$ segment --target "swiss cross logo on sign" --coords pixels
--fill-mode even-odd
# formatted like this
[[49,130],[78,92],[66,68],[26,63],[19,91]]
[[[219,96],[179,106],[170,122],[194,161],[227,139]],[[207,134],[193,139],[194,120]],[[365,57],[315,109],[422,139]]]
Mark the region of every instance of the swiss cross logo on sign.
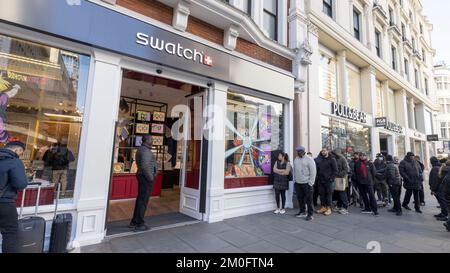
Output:
[[159,38],[154,37],[143,33],[137,33],[136,38],[136,43],[143,46],[147,46],[155,50],[162,51],[172,55],[205,65],[212,67],[213,65],[213,60],[211,56],[204,54],[204,52],[200,50],[185,47],[179,43],[171,43]]
[[204,58],[204,64],[210,66],[214,65],[213,64],[213,61],[211,57],[207,55],[205,55]]

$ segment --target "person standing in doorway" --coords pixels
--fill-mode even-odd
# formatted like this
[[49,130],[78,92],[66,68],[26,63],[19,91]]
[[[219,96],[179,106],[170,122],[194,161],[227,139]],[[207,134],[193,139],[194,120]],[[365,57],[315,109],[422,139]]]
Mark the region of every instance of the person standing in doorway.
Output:
[[447,221],[448,213],[447,205],[443,191],[442,183],[442,179],[439,176],[439,172],[442,164],[439,161],[436,157],[432,157],[431,156],[430,161],[432,168],[429,175],[429,184],[431,192],[431,195],[435,196],[439,204],[441,211],[442,212],[436,215],[435,216],[438,221]]
[[332,194],[334,189],[335,179],[338,171],[336,159],[332,156],[327,148],[323,148],[320,154],[316,159],[318,179],[319,186],[318,184],[321,203],[321,208],[316,212],[327,216],[331,215],[332,211],[331,209],[332,205]]
[[[286,192],[289,188],[289,177],[291,173],[291,166],[289,162],[289,156],[285,153],[279,153],[278,159],[274,165],[273,169],[274,175],[274,182],[273,186],[274,186],[277,208],[274,212],[276,214],[285,214]],[[281,199],[281,205],[280,202],[280,197]]]
[[392,155],[387,155],[386,158],[386,181],[389,187],[389,190],[392,196],[394,207],[388,211],[391,212],[396,213],[397,217],[402,215],[402,211],[400,197],[401,182],[401,178],[400,173],[398,167],[394,162]]
[[[313,201],[313,187],[315,183],[316,175],[317,174],[316,165],[313,159],[305,154],[305,147],[299,147],[295,150],[297,151],[297,156],[294,161],[294,168],[293,175],[295,188],[297,195],[300,210],[296,217],[306,217],[306,220],[309,221],[313,220],[313,214],[314,210]],[[307,214],[305,211],[305,205],[307,209]]]
[[363,199],[364,207],[362,213],[368,214],[372,213],[375,216],[379,216],[377,204],[374,192],[374,180],[376,172],[373,163],[369,161],[365,153],[360,153],[359,161],[356,162],[354,171],[359,185],[361,197],[362,201]]
[[346,190],[348,186],[348,180],[349,166],[347,161],[342,154],[340,149],[333,150],[333,155],[336,157],[337,167],[336,185],[335,190],[337,197],[337,206],[336,210],[341,214],[345,215],[348,214],[348,196]]
[[151,135],[147,135],[142,137],[142,145],[138,149],[136,155],[137,172],[138,186],[138,195],[136,201],[133,217],[130,223],[129,227],[137,231],[144,231],[149,229],[144,220],[151,192],[152,192],[153,185],[157,172],[157,166],[155,158],[153,152],[151,151],[152,139]]
[[411,210],[412,209],[408,206],[410,202],[411,196],[412,195],[414,196],[415,206],[415,211],[418,213],[422,213],[420,206],[420,201],[419,196],[420,188],[423,178],[421,170],[419,163],[415,160],[413,152],[408,152],[404,160],[400,163],[399,167],[400,173],[404,181],[403,185],[406,191],[402,206],[407,210]]
[[16,206],[17,193],[18,191],[26,188],[28,184],[28,180],[25,172],[25,168],[22,162],[19,158],[23,153],[26,147],[23,142],[9,142],[4,148],[0,149],[0,230],[2,237],[2,253],[16,253],[19,251],[17,242],[18,228],[18,218]]

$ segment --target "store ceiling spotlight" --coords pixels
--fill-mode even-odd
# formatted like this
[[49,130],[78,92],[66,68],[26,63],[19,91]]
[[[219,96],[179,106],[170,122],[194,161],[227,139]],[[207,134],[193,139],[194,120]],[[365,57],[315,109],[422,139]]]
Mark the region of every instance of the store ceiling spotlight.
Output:
[[73,119],[75,121],[80,121],[80,122],[82,121],[82,117],[78,116],[68,115],[58,114],[48,113],[44,113],[45,116],[51,117],[64,118]]

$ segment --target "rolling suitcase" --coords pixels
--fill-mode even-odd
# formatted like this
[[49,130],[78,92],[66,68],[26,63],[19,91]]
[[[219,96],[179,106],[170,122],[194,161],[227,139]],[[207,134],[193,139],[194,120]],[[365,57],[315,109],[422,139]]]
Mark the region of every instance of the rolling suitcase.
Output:
[[72,214],[70,213],[57,214],[57,209],[60,196],[60,191],[61,185],[59,182],[58,186],[56,202],[53,222],[52,223],[50,242],[49,253],[67,253],[67,246],[69,242],[71,234],[72,220]]
[[[23,190],[22,199],[20,210],[20,214],[18,222],[18,251],[21,253],[42,253],[44,244],[45,232],[45,227],[46,223],[44,218],[37,216],[40,196],[41,186],[38,182],[38,190],[34,216],[22,218],[22,214],[25,200],[26,189]],[[34,183],[30,183],[30,185],[37,185]]]

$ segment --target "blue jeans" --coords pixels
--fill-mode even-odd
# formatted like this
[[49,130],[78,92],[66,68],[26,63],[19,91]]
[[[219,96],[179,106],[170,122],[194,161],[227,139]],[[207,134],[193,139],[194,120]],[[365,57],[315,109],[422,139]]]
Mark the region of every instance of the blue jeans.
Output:
[[348,209],[348,199],[347,192],[345,191],[336,191],[337,195],[337,207],[340,208]]

